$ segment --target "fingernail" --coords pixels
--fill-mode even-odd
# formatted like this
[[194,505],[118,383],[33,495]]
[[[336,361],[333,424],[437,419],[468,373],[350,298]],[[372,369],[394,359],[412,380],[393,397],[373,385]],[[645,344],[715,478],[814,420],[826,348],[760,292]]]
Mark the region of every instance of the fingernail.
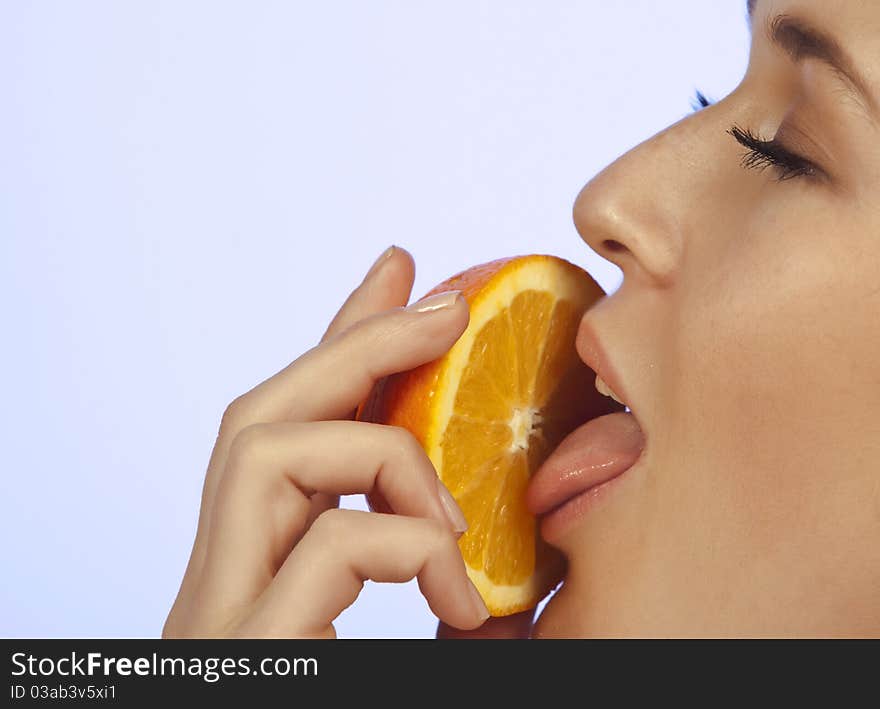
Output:
[[457,301],[461,294],[461,290],[453,290],[451,291],[445,291],[431,296],[420,301],[415,302],[407,306],[405,310],[417,312],[428,312],[450,307]]
[[364,279],[367,280],[377,273],[383,264],[388,261],[388,260],[396,248],[396,245],[392,245],[380,255],[372,265]]
[[449,491],[439,478],[437,478],[437,484],[440,498],[447,516],[453,527],[453,531],[460,535],[468,529],[468,524],[464,515],[459,506]]
[[482,621],[484,621],[489,618],[490,614],[487,607],[475,585],[469,578],[470,590],[475,610],[479,615]]

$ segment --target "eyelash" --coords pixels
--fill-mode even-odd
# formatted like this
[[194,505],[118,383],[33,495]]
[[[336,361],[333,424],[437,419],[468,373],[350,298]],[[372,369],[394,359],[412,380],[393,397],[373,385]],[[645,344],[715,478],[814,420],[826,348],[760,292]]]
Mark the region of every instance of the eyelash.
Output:
[[[805,158],[789,150],[776,139],[765,141],[753,134],[749,128],[743,129],[734,124],[727,132],[749,151],[742,158],[741,165],[745,168],[762,170],[771,165],[777,172],[776,182],[780,182],[797,177],[805,177],[809,179],[815,179],[821,176],[822,170]],[[697,89],[692,105],[693,111],[697,112],[715,103]]]

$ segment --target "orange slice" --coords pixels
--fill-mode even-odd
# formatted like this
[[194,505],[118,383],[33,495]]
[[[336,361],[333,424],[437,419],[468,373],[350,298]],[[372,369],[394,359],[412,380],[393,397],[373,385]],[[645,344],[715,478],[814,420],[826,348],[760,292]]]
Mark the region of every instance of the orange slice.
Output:
[[560,582],[565,566],[561,553],[545,544],[524,501],[528,479],[560,441],[576,427],[598,414],[606,399],[594,389],[595,374],[579,359],[574,342],[582,314],[605,293],[586,271],[563,259],[548,255],[527,255],[500,259],[472,267],[442,282],[424,296],[447,290],[460,289],[470,308],[469,327],[443,357],[406,372],[396,373],[379,381],[357,411],[356,419],[405,427],[418,439],[470,524],[458,542],[469,574],[493,616],[507,615],[532,608]]

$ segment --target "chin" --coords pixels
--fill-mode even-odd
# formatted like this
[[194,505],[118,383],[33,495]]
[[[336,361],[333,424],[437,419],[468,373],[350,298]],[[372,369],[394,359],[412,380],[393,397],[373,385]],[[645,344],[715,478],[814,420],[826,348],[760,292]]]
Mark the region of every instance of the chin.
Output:
[[584,638],[595,637],[595,633],[590,632],[588,620],[583,614],[583,603],[571,593],[571,587],[564,583],[547,604],[533,626],[531,637],[536,639],[567,638]]

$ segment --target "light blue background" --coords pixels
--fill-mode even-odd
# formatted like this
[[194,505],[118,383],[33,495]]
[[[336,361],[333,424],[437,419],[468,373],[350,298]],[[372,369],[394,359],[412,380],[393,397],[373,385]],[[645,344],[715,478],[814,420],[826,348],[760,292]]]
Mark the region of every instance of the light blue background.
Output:
[[[749,39],[742,0],[634,0],[381,2],[1,1],[0,8],[0,309],[3,337],[0,636],[157,636],[180,582],[193,538],[203,476],[224,405],[311,348],[375,257],[393,242],[408,248],[417,262],[414,300],[448,276],[468,266],[508,255],[552,252],[588,269],[608,292],[618,287],[621,272],[585,247],[572,225],[571,206],[583,183],[617,156],[688,113],[695,87],[718,99],[735,87],[746,69]],[[414,583],[395,586],[371,585],[336,624],[340,637],[431,637],[436,624]]]

